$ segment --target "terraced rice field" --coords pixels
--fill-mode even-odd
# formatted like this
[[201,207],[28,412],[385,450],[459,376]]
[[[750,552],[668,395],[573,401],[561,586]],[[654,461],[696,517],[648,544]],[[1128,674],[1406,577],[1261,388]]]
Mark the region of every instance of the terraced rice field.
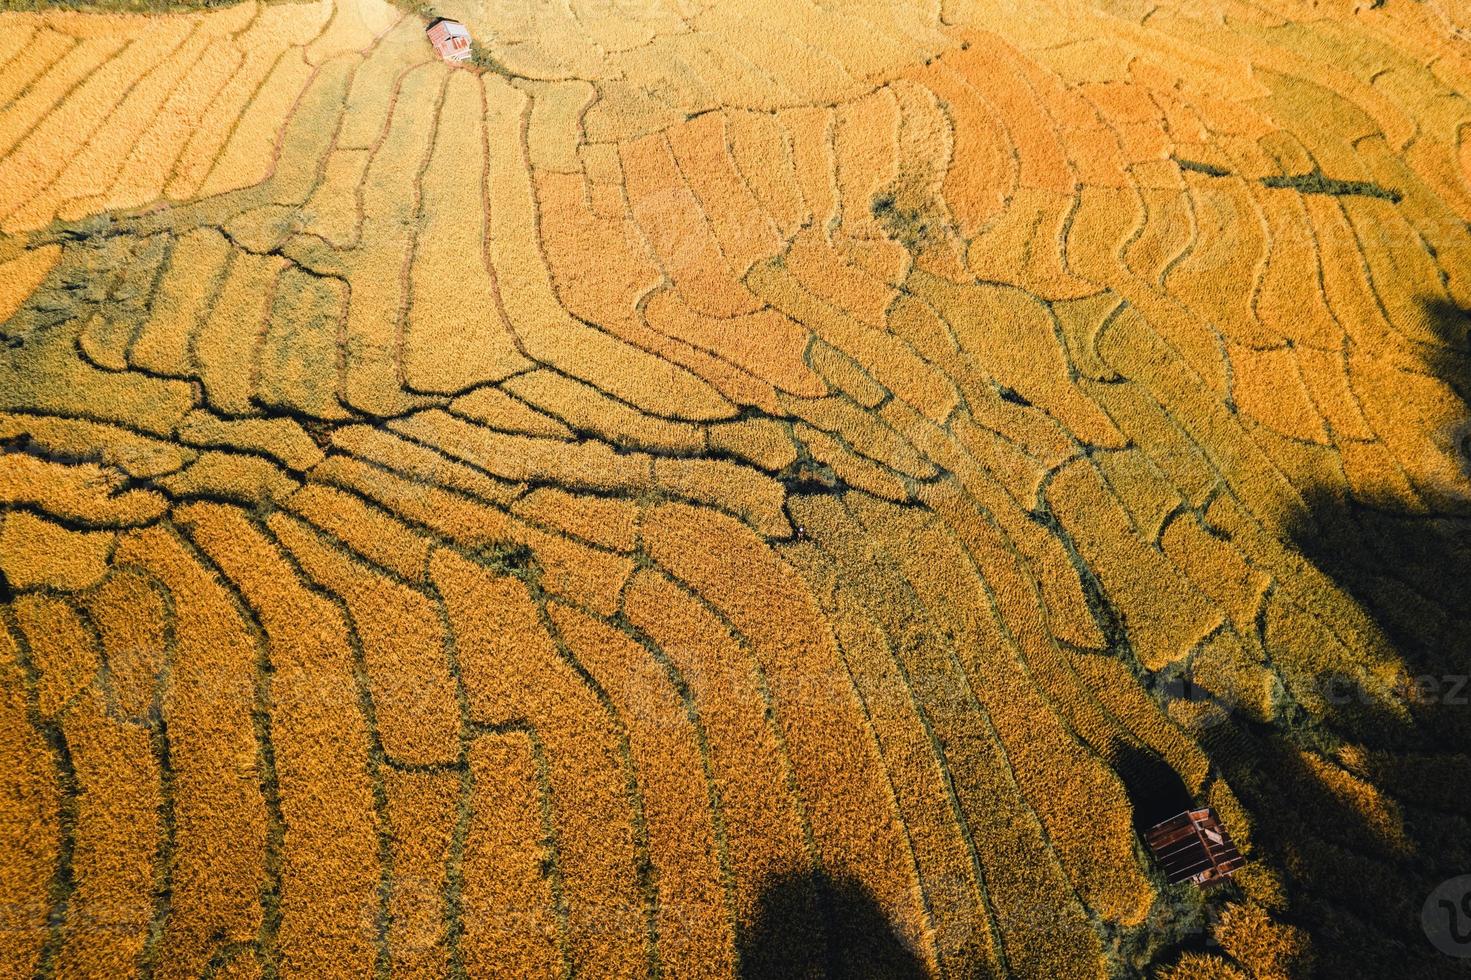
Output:
[[[437,62],[416,16],[374,0],[316,0],[154,16],[0,13],[0,584],[0,974],[7,977],[732,976],[1301,977],[1462,975],[1421,933],[1421,905],[1439,881],[1471,868],[1471,711],[1454,685],[1470,663],[1471,14],[1450,0],[964,0],[814,3],[591,0],[442,4],[475,32],[488,71]],[[1228,886],[1166,886],[1136,832],[1194,802],[1213,806],[1250,860]]]

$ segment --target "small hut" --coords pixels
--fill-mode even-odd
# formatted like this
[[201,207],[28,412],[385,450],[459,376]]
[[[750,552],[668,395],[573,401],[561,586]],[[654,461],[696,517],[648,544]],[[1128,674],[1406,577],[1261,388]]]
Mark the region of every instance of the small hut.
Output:
[[426,35],[437,54],[444,60],[450,62],[460,62],[468,60],[471,56],[471,34],[462,23],[445,18],[435,18],[426,28]]
[[1201,808],[1186,811],[1149,829],[1145,834],[1146,843],[1163,870],[1169,883],[1173,884],[1189,880],[1201,886],[1222,881],[1244,864],[1245,860],[1211,808]]

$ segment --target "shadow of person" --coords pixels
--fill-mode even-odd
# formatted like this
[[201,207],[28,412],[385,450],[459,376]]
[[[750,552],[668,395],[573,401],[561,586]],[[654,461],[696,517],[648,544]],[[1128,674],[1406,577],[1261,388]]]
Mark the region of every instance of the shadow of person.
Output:
[[921,961],[892,926],[871,891],[858,880],[817,870],[774,875],[763,884],[755,919],[742,935],[739,945],[741,980],[787,980],[791,978],[829,978],[833,980],[920,980],[928,975]]

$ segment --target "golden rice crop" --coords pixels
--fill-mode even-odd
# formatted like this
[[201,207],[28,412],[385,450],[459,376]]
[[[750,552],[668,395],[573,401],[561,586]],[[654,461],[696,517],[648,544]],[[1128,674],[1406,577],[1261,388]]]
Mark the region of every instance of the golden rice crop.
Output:
[[489,386],[476,389],[454,400],[450,409],[456,414],[467,417],[490,428],[510,432],[522,432],[532,436],[571,437],[571,431],[561,422],[532,408],[498,388]]
[[[397,362],[398,340],[406,285],[403,274],[413,242],[415,179],[432,147],[436,107],[444,78],[428,64],[406,72],[403,66],[390,62],[392,87],[375,103],[374,114],[392,112],[387,122],[375,121],[371,132],[364,134],[362,143],[348,142],[347,146],[373,146],[375,151],[356,193],[360,229],[358,247],[347,254],[352,264],[353,290],[348,311],[347,332],[353,342],[343,350],[345,403],[359,409],[385,414],[400,411],[414,402],[400,391],[401,369]],[[381,58],[369,60],[348,95],[354,99],[357,86],[369,83]],[[345,120],[362,120],[364,113],[348,113]],[[385,45],[384,52],[397,50]]]
[[629,552],[637,547],[637,508],[633,501],[573,494],[553,487],[544,487],[532,491],[518,500],[512,509],[515,514],[527,520],[556,527],[576,538],[618,551]]
[[269,528],[311,579],[343,599],[357,636],[382,750],[390,758],[414,765],[448,761],[457,755],[460,721],[455,686],[444,651],[436,609],[426,596],[362,567],[330,547],[298,521],[283,515],[274,515]]
[[353,461],[367,461],[422,484],[447,488],[494,503],[507,503],[518,494],[518,486],[488,475],[480,468],[457,462],[438,449],[433,440],[422,439],[422,428],[405,423],[401,431],[415,441],[397,436],[376,426],[354,425],[335,429],[332,435],[332,445],[350,453]]
[[774,537],[784,537],[790,524],[782,511],[782,495],[779,485],[765,475],[723,460],[694,460],[657,458],[653,462],[654,482],[659,489],[678,496],[699,501],[736,515],[764,534]]
[[503,539],[507,523],[502,514],[470,499],[355,459],[333,456],[313,470],[313,482],[346,491],[352,495],[393,513],[412,526],[428,528],[434,533],[472,548],[492,545]]
[[[66,95],[66,104],[73,112],[49,112],[0,164],[0,176],[7,188],[7,200],[0,207],[5,213],[2,226],[9,232],[30,230],[50,223],[63,196],[76,196],[84,190],[68,180],[74,166],[99,165],[99,159],[87,160],[93,134],[111,127],[114,115],[124,113],[144,121],[153,114],[154,105],[123,105],[123,98],[131,93],[134,82],[165,60],[181,61],[174,54],[190,33],[187,24],[173,23],[134,40]],[[121,147],[130,145],[125,129]]]
[[870,495],[901,502],[909,496],[901,477],[861,456],[849,450],[846,443],[806,424],[799,423],[793,427],[793,435],[803,444],[814,460],[831,467],[837,479]]
[[792,152],[783,132],[782,124],[774,114],[738,110],[723,114],[725,118],[727,146],[742,180],[759,203],[760,210],[784,237],[790,235],[802,224],[805,203],[796,180]]
[[834,387],[866,409],[873,409],[885,402],[887,391],[870,377],[855,362],[840,351],[818,340],[811,345],[808,357],[815,371]]
[[712,450],[729,453],[746,460],[767,471],[781,470],[796,460],[797,455],[788,432],[781,423],[771,419],[750,419],[710,426],[708,439]]
[[638,453],[620,454],[604,443],[586,439],[572,444],[561,440],[534,438],[490,431],[434,409],[391,424],[392,430],[484,471],[514,482],[548,481],[594,490],[639,489],[648,485],[652,460]]
[[3,845],[11,859],[0,867],[0,876],[11,894],[10,939],[0,950],[0,960],[10,972],[23,972],[39,956],[47,937],[47,923],[51,909],[48,894],[49,873],[59,854],[60,788],[56,785],[54,759],[41,733],[31,724],[27,716],[30,698],[25,674],[16,660],[17,647],[9,629],[0,634],[7,658],[0,672],[3,695],[0,705],[0,752],[4,752],[4,795],[0,797],[0,822],[4,834]]
[[639,295],[660,282],[661,274],[649,250],[627,218],[621,183],[598,183],[589,175],[538,171],[535,192],[542,214],[541,227],[548,261],[560,300],[575,316],[598,321],[622,337],[631,337],[638,332],[636,303]]
[[213,305],[216,290],[226,273],[231,253],[227,242],[219,233],[204,229],[198,229],[179,238],[171,250],[168,267],[155,298],[153,314],[143,326],[129,351],[129,360],[137,366],[157,373],[183,377],[192,374],[192,345],[194,335]]
[[347,291],[339,281],[306,273],[297,268],[288,268],[277,278],[265,329],[255,356],[255,375],[259,378],[252,396],[256,404],[322,419],[343,419],[348,415],[338,401],[337,339],[345,312]]
[[[268,176],[275,163],[278,127],[313,75],[312,68],[292,50],[283,54],[272,66],[269,74],[251,94],[249,103],[236,120],[214,166],[197,190],[199,194],[207,196],[257,183]],[[192,196],[185,186],[175,183],[176,196]],[[227,89],[218,99],[225,100],[232,94]],[[251,70],[251,58],[247,56],[245,70]],[[298,30],[308,25],[298,23],[290,26]],[[211,128],[211,119],[206,121],[205,133]]]
[[103,465],[112,466],[130,477],[149,478],[173,472],[193,457],[193,452],[168,441],[141,435],[125,428],[77,419],[22,415],[0,415],[0,438],[15,446],[25,444],[57,459],[79,459],[94,455]]
[[[1148,548],[1116,499],[1103,486],[1097,471],[1079,462],[1066,468],[1049,486],[1048,498],[1065,524],[1086,529],[1087,537],[1079,536],[1075,544],[1090,563],[1129,624],[1131,638],[1146,666],[1153,670],[1180,657],[1198,639],[1215,626],[1220,614],[1199,592],[1179,584],[1182,577],[1160,553]],[[1081,506],[1092,508],[1085,513],[1074,509]]]
[[529,366],[517,351],[511,333],[496,303],[439,301],[436,294],[448,287],[485,298],[495,290],[482,253],[483,227],[465,220],[468,215],[483,213],[484,145],[481,92],[473,76],[459,72],[448,79],[440,108],[441,129],[437,131],[434,149],[421,178],[420,214],[421,230],[409,277],[410,303],[404,331],[403,370],[407,388],[452,394],[480,383],[498,381]]
[[298,424],[286,418],[225,420],[206,412],[195,412],[185,418],[176,429],[177,438],[186,444],[205,447],[230,447],[252,451],[271,457],[292,470],[305,471],[323,459],[322,451]]
[[890,470],[916,479],[925,479],[935,476],[937,471],[934,465],[922,456],[898,434],[866,412],[857,403],[841,398],[824,398],[799,403],[789,402],[792,415],[854,447],[861,447],[858,451]]
[[753,312],[756,304],[750,293],[739,285],[740,268],[736,268],[724,253],[698,200],[683,178],[667,138],[659,133],[620,147],[623,174],[630,210],[669,280],[681,295],[698,302],[697,311],[706,315],[723,318]]
[[[813,296],[865,324],[882,328],[885,308],[896,298],[892,283],[852,261],[854,250],[839,246],[849,243],[829,242],[809,232],[797,235],[785,256],[785,265],[802,288]],[[847,221],[873,221],[872,211],[878,208],[882,212],[887,199],[881,193],[867,208],[857,208],[857,217]],[[835,172],[842,173],[851,162],[838,158],[834,166]],[[881,247],[892,246],[892,242],[885,241]],[[874,185],[884,187],[887,182]]]
[[421,580],[425,573],[430,547],[428,541],[398,520],[354,495],[325,485],[313,483],[303,487],[289,498],[287,504],[291,511],[344,543],[356,553],[412,582]]
[[47,28],[45,24],[22,20],[9,24],[3,44],[4,72],[0,77],[0,92],[8,102],[67,48],[72,39]]
[[61,930],[67,938],[86,936],[90,941],[68,941],[57,964],[59,970],[85,975],[129,970],[142,954],[154,916],[154,866],[162,833],[158,765],[148,730],[110,718],[103,694],[94,684],[67,709],[64,728],[79,795],[75,831],[79,845],[73,851],[73,873],[76,883],[67,905],[67,920]]
[[438,771],[424,772],[387,770],[383,777],[388,823],[395,830],[392,857],[396,883],[389,900],[388,951],[394,971],[428,976],[444,971],[448,965],[448,952],[443,942],[446,926],[442,908],[443,889],[450,870],[449,861],[454,840],[456,810],[465,790],[458,773]]
[[[958,662],[968,678],[985,678],[993,694],[977,698],[1004,748],[1019,788],[1046,829],[1062,867],[1088,905],[1110,919],[1131,923],[1140,920],[1150,889],[1128,857],[1133,847],[1126,831],[1129,808],[1122,784],[1079,740],[1033,683],[1022,683],[1028,672],[992,599],[957,543],[928,522],[878,503],[856,509],[858,517],[904,569],[921,605],[956,641]],[[1087,817],[1056,785],[1059,773],[1066,773],[1067,785],[1089,801]],[[1096,827],[1112,822],[1113,829],[1091,837],[1076,820]],[[1028,784],[1033,779],[1054,783],[1050,789]]]
[[[692,375],[572,319],[559,304],[539,249],[534,191],[524,161],[513,153],[495,153],[489,162],[490,260],[498,275],[499,291],[507,315],[528,355],[572,375],[598,377],[609,393],[656,414],[701,420],[724,417],[732,412],[726,401]],[[526,97],[504,82],[489,75],[484,79],[487,110],[487,138],[497,146],[518,146]]]
[[[872,769],[862,760],[874,750],[850,676],[842,666],[830,633],[820,627],[820,613],[791,568],[782,565],[751,530],[729,518],[681,505],[668,505],[646,515],[641,530],[653,560],[709,599],[749,641],[770,685],[774,705],[787,704],[802,717],[778,714],[797,784],[813,808],[810,816],[817,845],[829,867],[844,868],[861,854],[884,872],[871,874],[875,889],[898,909],[900,895],[910,894],[911,883],[893,827],[890,799],[876,778],[847,778]],[[914,908],[905,909],[900,928],[914,930]],[[737,566],[760,570],[760,575],[730,576]],[[808,628],[772,629],[777,622],[801,623],[805,620]]]
[[96,584],[106,575],[108,560],[117,537],[112,532],[74,530],[52,520],[23,511],[7,514],[0,532],[0,571],[21,589],[41,587],[64,590],[80,590]]
[[240,368],[253,363],[257,346],[266,330],[278,279],[287,266],[280,257],[245,254],[235,256],[209,315],[192,341],[193,360],[211,406],[223,414],[239,416],[253,414],[251,383],[253,371]]
[[[512,542],[511,548],[524,547],[531,553],[528,562],[533,564],[541,585],[548,593],[604,615],[611,615],[616,611],[622,588],[635,566],[634,558],[582,544],[562,535],[545,533],[517,523],[509,528],[506,540]],[[496,544],[493,548],[504,548],[505,544]]]
[[746,278],[755,291],[774,307],[800,323],[806,323],[821,338],[849,354],[881,384],[930,418],[943,421],[955,403],[954,387],[892,335],[874,330],[843,310],[833,307],[807,292],[800,283],[782,269],[772,266],[763,266],[753,270]]
[[0,264],[0,316],[8,320],[48,275],[61,257],[61,249],[55,246],[28,250]]
[[92,527],[143,525],[162,515],[166,503],[155,491],[122,489],[121,473],[93,464],[70,466],[22,453],[13,453],[0,458],[0,501],[11,506],[30,506],[65,520]]
[[[473,787],[471,801],[474,815],[466,833],[460,874],[465,882],[460,913],[464,926],[463,958],[467,971],[484,975],[554,975],[565,970],[564,932],[552,876],[546,872],[558,854],[546,832],[546,774],[535,733],[483,734],[472,743],[468,761]],[[431,878],[424,892],[425,898],[437,900],[440,892]],[[438,919],[433,910],[425,910],[426,928]]]
[[771,219],[767,217],[737,170],[728,149],[725,113],[712,113],[694,119],[687,125],[675,128],[671,134],[671,147],[680,171],[707,216],[722,252],[732,264],[736,274],[742,273],[756,262],[779,249],[781,240]]
[[1182,955],[1179,960],[1162,971],[1159,975],[1169,980],[1245,980],[1249,975],[1221,956],[1191,952]]
[[359,699],[345,621],[337,608],[310,590],[270,540],[236,508],[207,503],[193,505],[178,518],[194,542],[237,590],[259,626],[271,672],[273,763],[280,819],[284,826],[280,855],[279,953],[284,968],[312,972],[330,969],[366,970],[373,961],[370,925],[375,918],[377,827],[372,785],[367,765],[369,749],[365,720],[359,713],[344,714],[340,708]]
[[822,389],[802,360],[808,345],[809,333],[798,322],[776,310],[765,309],[728,316],[709,316],[695,309],[675,290],[656,293],[643,308],[644,317],[654,330],[702,349],[780,390],[807,395],[821,393]]
[[649,858],[658,883],[658,915],[654,924],[659,933],[661,963],[677,975],[711,968],[718,973],[730,972],[731,926],[724,892],[718,848],[699,736],[677,691],[678,675],[663,668],[642,645],[618,630],[562,604],[548,607],[549,618],[569,651],[600,686],[626,726],[630,758],[638,774],[649,843]]
[[[236,45],[218,43],[207,46],[180,81],[171,90],[159,111],[150,118],[147,125],[120,164],[120,173],[101,205],[122,208],[138,207],[161,197],[179,159],[196,128],[202,124],[216,94],[229,80],[242,63],[242,55]],[[83,217],[68,207],[62,217]],[[217,32],[205,30],[202,37],[218,38]],[[78,207],[87,212],[83,202],[76,202]],[[211,20],[206,25],[219,22]]]
[[721,821],[734,882],[736,912],[742,928],[750,928],[762,885],[768,875],[803,861],[806,853],[802,804],[786,779],[790,764],[768,711],[769,695],[759,675],[749,668],[751,654],[696,597],[665,576],[643,569],[633,577],[623,599],[630,622],[656,643],[685,684],[700,720],[711,772],[719,792]]
[[115,714],[133,722],[147,717],[154,705],[168,650],[168,634],[172,624],[161,586],[149,576],[136,569],[118,570],[108,577],[89,598],[87,610],[96,628],[107,669],[104,688]]
[[1267,980],[1271,978],[1286,978],[1304,975],[1311,970],[1311,958],[1304,934],[1294,927],[1276,922],[1261,908],[1249,905],[1239,905],[1228,908],[1214,934],[1222,946],[1233,958],[1247,967],[1253,976]]
[[34,708],[44,717],[51,718],[64,710],[91,682],[99,667],[99,651],[90,632],[74,607],[61,599],[35,593],[18,597],[14,606],[14,623],[29,651],[28,659],[36,673],[34,684]]
[[[1014,806],[993,809],[988,800],[1020,800],[1005,753],[957,659],[955,643],[940,630],[914,621],[922,606],[890,555],[868,560],[871,570],[851,579],[851,587],[894,639],[894,653],[923,713],[928,736],[939,743],[936,761],[951,788],[949,804],[966,849],[967,869],[947,874],[927,887],[972,889],[972,911],[948,920],[944,945],[973,944],[968,961],[1006,963],[1019,972],[1030,972],[1043,960],[1059,971],[1079,970],[1089,961],[1087,950],[1095,941],[1080,906],[1066,897],[1067,887],[1052,860],[1040,867],[1031,862],[1023,874],[1006,856],[1045,847],[1038,822],[1016,820]],[[803,510],[800,520],[813,522],[813,539],[841,559],[852,560],[848,549],[862,548],[858,521],[833,511]],[[1039,935],[1036,909],[1046,908],[1047,937]],[[1074,951],[1061,956],[1050,941],[1064,942]]]
[[[274,150],[274,133],[270,128],[280,123],[282,110],[289,108],[310,74],[294,45],[315,36],[332,11],[299,6],[261,8],[250,25],[229,43],[243,55],[236,70],[208,103],[208,109],[178,158],[164,192],[174,200],[225,191],[249,185],[263,178]],[[252,111],[263,94],[272,111]]]
[[272,814],[262,788],[271,773],[254,717],[258,688],[258,644],[236,599],[175,533],[156,528],[126,536],[119,545],[118,560],[139,564],[155,577],[176,605],[193,611],[174,620],[166,686],[159,705],[168,720],[172,802],[176,831],[171,857],[174,874],[169,912],[161,944],[178,952],[159,965],[162,976],[185,976],[204,967],[215,954],[216,944],[253,941],[264,923],[259,893],[267,884],[266,857]]
[[[125,163],[147,129],[155,122],[162,106],[198,62],[202,51],[190,56],[182,52],[174,53],[166,49],[152,68],[140,73],[136,83],[126,91],[116,108],[68,162],[66,168],[40,197],[64,219],[75,219],[122,202],[109,193],[116,184]],[[162,38],[171,38],[175,48],[198,38],[208,37],[210,32],[197,23],[181,20],[168,25],[160,33]],[[43,220],[50,218],[32,206],[25,209]]]
[[566,953],[575,968],[597,975],[622,976],[646,966],[645,902],[635,872],[644,849],[638,816],[638,799],[626,777],[626,744],[616,714],[593,683],[554,643],[527,588],[519,579],[482,568],[440,549],[431,557],[431,571],[453,629],[461,674],[471,696],[469,713],[478,721],[502,725],[523,719],[543,748],[553,805],[550,817],[556,846],[556,868],[562,891]]
[[[956,800],[944,792],[947,760],[934,758],[935,722],[924,696],[926,680],[913,675],[905,665],[913,647],[927,641],[903,623],[899,583],[885,563],[868,562],[863,573],[834,582],[827,605],[847,663],[862,696],[890,770],[896,796],[908,831],[922,888],[933,908],[948,908],[946,915],[932,917],[937,956],[965,962],[997,963],[993,923],[986,905],[985,886],[972,865],[975,850],[955,818]],[[856,523],[834,501],[806,500],[794,516],[807,528],[813,544],[793,546],[782,553],[812,582],[837,579],[838,563],[851,560],[860,539]]]
[[694,453],[704,449],[704,433],[694,425],[664,420],[642,413],[608,397],[590,385],[551,372],[535,371],[510,379],[504,387],[510,394],[581,432],[592,432],[602,440],[617,446],[675,453]]
[[[58,130],[65,124],[50,112],[64,97],[114,54],[127,48],[127,39],[118,36],[82,39],[69,37],[64,40],[48,31],[42,41],[40,58],[46,59],[45,42],[52,41],[51,50],[64,53],[31,79],[18,95],[7,100],[6,112],[0,119],[0,153],[6,154],[5,160],[12,179],[28,170],[26,164],[33,163],[45,150],[44,142],[36,142],[29,153],[16,157],[26,147],[22,140],[39,125]],[[27,199],[22,193],[10,198],[7,193],[7,212]],[[95,112],[95,106],[90,99],[82,103]]]
[[214,499],[225,499],[248,504],[263,501],[282,501],[299,487],[300,483],[282,471],[280,467],[264,457],[231,451],[205,450],[182,470],[161,479],[158,485],[173,496],[197,496]]
[[[850,958],[883,975],[1273,977],[1445,973],[1419,926],[1426,895],[1465,863],[1454,814],[1465,794],[1466,717],[1448,693],[1467,660],[1467,309],[1471,307],[1466,17],[1448,2],[1107,5],[851,1],[838,10],[775,4],[435,5],[474,32],[472,64],[437,59],[418,14],[374,0],[325,0],[145,14],[43,9],[0,12],[0,764],[0,974],[180,977],[811,974]],[[1139,831],[1190,803],[1212,806],[1249,861],[1224,889],[1165,886]]]

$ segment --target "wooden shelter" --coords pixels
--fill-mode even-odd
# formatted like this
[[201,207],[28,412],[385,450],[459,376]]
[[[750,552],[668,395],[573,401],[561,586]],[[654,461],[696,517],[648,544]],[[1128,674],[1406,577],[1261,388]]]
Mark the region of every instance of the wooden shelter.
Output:
[[1145,831],[1145,842],[1165,873],[1168,882],[1172,884],[1188,880],[1202,886],[1222,881],[1244,864],[1245,860],[1211,808],[1188,810]]
[[445,18],[436,18],[426,28],[426,34],[435,51],[443,60],[451,62],[460,62],[468,60],[471,56],[471,34],[462,23]]

